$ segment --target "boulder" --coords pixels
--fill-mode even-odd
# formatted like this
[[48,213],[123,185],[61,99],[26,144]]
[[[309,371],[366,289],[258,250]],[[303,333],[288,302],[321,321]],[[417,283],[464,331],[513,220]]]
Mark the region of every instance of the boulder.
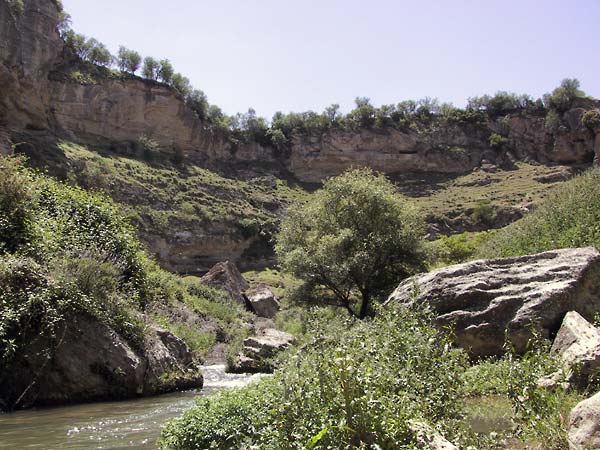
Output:
[[475,356],[501,355],[507,336],[517,352],[524,352],[532,335],[532,328],[546,338],[552,338],[557,332],[563,318],[568,311],[575,311],[591,321],[596,311],[600,310],[600,252],[592,247],[584,248],[555,250],[533,255],[489,260],[480,260],[447,267],[424,274],[414,276],[402,282],[385,303],[396,302],[409,307],[425,304],[435,313],[437,324],[442,327],[450,327],[454,330],[456,343]]
[[593,396],[577,404],[571,412],[569,420],[568,438],[570,450],[581,450],[596,449],[600,448],[600,392]]
[[296,341],[293,335],[271,328],[257,330],[257,335],[248,338],[244,340],[242,352],[238,355],[233,363],[229,368],[229,372],[240,373],[273,372],[273,367],[269,359],[273,357],[278,353],[286,349]]
[[207,285],[212,287],[224,290],[229,294],[231,298],[245,305],[245,299],[242,293],[249,288],[249,284],[244,278],[235,265],[228,261],[216,263],[201,279],[202,282]]
[[272,291],[269,286],[261,283],[261,284],[254,286],[246,291],[245,295],[252,309],[258,316],[268,318],[273,318],[280,308],[280,302]]
[[590,323],[575,311],[571,311],[566,314],[551,349],[552,352],[559,354],[565,365],[564,371],[567,373],[571,372],[576,379],[584,380],[596,373],[600,365],[600,332]]
[[427,423],[415,421],[409,421],[408,425],[410,430],[414,433],[416,439],[419,445],[419,448],[435,450],[459,450],[459,448],[446,439],[441,433]]
[[0,374],[0,404],[5,409],[22,408],[37,405],[48,405],[125,398],[160,393],[170,390],[202,386],[202,375],[192,360],[190,352],[185,343],[169,332],[158,328],[150,329],[143,342],[134,346],[109,326],[86,314],[76,314],[58,327],[56,339],[41,335],[31,341],[21,349],[10,370]]

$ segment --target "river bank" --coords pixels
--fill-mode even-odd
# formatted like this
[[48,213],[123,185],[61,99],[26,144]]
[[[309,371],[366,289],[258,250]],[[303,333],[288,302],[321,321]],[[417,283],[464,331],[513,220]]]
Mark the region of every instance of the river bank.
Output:
[[245,386],[261,375],[225,374],[225,365],[216,364],[203,367],[204,385],[203,390],[193,390],[117,402],[92,403],[53,408],[35,409],[0,415],[0,449],[42,449],[46,450],[71,449],[157,449],[156,441],[166,421],[177,416],[195,404],[195,399],[200,395],[204,396],[212,394],[219,390]]

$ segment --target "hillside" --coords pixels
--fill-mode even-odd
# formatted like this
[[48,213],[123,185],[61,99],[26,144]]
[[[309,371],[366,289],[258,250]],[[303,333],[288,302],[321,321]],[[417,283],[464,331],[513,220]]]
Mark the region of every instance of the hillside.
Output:
[[63,184],[53,179],[22,167],[20,159],[0,157],[0,336],[0,409],[139,396],[202,385],[201,362],[217,341],[232,341],[245,335],[240,323],[251,320],[242,306],[234,303],[222,292],[207,287],[196,281],[182,279],[164,271],[143,251],[134,229],[124,218],[118,207],[106,197]]
[[0,147],[5,154],[14,151],[28,155],[30,164],[83,187],[104,190],[134,217],[140,237],[165,268],[183,273],[204,273],[216,260],[232,259],[244,269],[258,269],[273,264],[270,238],[288,201],[307,194],[326,178],[363,164],[390,175],[401,192],[417,199],[428,217],[431,235],[496,228],[510,223],[534,207],[557,184],[590,165],[600,152],[599,130],[582,122],[585,112],[599,109],[599,101],[581,97],[569,98],[558,106],[502,93],[465,109],[409,101],[377,108],[364,101],[346,116],[334,111],[279,114],[270,125],[248,112],[225,126],[200,116],[175,86],[82,61],[63,41],[56,30],[63,14],[59,4],[51,0],[30,0],[18,11],[10,0],[1,0],[0,20],[3,24],[0,48],[0,80],[5,88],[0,93]]

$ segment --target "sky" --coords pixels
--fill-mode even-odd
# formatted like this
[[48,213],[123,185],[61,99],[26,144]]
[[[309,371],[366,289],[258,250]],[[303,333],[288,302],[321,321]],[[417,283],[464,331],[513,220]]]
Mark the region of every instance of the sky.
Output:
[[425,0],[419,1],[367,0],[63,0],[64,7],[72,17],[72,26],[76,31],[104,42],[114,54],[121,44],[144,55],[169,59],[177,71],[188,77],[194,86],[207,94],[210,102],[218,105],[229,115],[253,107],[259,115],[269,118],[277,111],[321,111],[331,103],[338,103],[345,112],[352,109],[356,96],[369,97],[374,105],[398,103],[403,100],[430,97],[464,107],[468,98],[503,90],[539,97],[553,89],[565,78],[577,78],[588,95],[600,98],[600,0]]

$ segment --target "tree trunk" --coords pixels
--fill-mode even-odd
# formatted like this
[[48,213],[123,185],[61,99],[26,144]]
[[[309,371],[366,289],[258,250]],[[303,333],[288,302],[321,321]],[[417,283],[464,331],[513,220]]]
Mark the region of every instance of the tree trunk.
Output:
[[359,315],[358,317],[361,319],[365,318],[367,314],[370,297],[370,296],[369,292],[365,291],[366,292],[362,292],[362,302]]

